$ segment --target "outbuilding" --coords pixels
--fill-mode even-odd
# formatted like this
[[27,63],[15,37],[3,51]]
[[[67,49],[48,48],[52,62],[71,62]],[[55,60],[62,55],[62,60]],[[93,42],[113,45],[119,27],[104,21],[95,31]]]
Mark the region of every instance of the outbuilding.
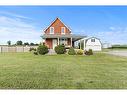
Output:
[[103,43],[103,48],[106,49],[111,48],[113,46],[109,43]]
[[90,37],[88,38],[83,38],[81,41],[81,48],[85,50],[93,49],[91,50],[95,51],[101,51],[102,49],[102,44],[99,38],[94,37]]

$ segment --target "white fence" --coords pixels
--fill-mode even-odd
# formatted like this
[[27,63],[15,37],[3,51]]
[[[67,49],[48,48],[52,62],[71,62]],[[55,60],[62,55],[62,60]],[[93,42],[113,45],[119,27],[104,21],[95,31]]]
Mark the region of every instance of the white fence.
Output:
[[30,48],[37,48],[39,46],[0,46],[0,52],[29,52]]

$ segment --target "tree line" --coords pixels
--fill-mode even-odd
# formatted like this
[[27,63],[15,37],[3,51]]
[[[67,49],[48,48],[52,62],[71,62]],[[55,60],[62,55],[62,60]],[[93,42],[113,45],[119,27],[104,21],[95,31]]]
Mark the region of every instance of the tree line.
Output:
[[[33,46],[38,45],[40,44],[34,43],[30,43],[26,42],[22,43],[24,42],[20,40],[18,41],[14,44],[13,45],[26,45],[24,46],[28,45]],[[10,40],[8,41],[7,42],[8,45],[12,45],[11,42]]]

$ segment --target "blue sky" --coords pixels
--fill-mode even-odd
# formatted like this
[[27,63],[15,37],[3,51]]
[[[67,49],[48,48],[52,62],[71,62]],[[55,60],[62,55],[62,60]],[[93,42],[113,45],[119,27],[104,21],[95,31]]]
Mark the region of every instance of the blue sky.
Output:
[[100,38],[102,42],[108,42],[112,44],[127,44],[127,6],[0,6],[0,44],[6,44],[8,40],[11,40],[13,44],[14,43],[18,40],[22,40],[24,42],[31,42],[38,43],[42,41],[41,36],[43,32],[43,28],[44,29],[57,17],[58,17],[67,25],[72,29],[72,33],[75,34],[87,35],[89,37],[94,36]]

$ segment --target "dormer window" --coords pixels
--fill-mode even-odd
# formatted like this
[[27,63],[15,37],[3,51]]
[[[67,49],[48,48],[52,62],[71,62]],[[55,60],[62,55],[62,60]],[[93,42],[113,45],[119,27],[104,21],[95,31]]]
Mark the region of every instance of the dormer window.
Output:
[[61,27],[61,34],[65,34],[65,27]]
[[50,34],[54,34],[54,27],[50,27]]

